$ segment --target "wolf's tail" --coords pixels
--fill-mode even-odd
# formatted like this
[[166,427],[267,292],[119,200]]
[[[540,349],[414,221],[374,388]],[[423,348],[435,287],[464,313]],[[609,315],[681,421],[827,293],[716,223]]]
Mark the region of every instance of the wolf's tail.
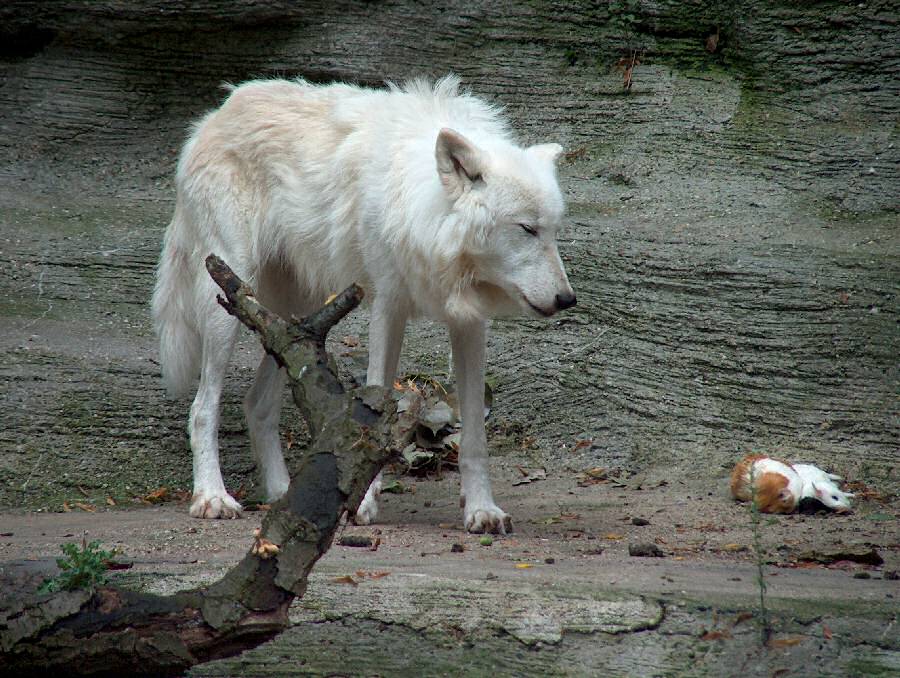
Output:
[[157,273],[157,279],[152,300],[152,314],[158,341],[163,380],[169,394],[174,397],[186,395],[197,377],[201,355],[201,338],[194,309],[195,271],[190,264],[188,250],[180,246],[179,240],[180,220],[177,208],[176,215],[166,233]]

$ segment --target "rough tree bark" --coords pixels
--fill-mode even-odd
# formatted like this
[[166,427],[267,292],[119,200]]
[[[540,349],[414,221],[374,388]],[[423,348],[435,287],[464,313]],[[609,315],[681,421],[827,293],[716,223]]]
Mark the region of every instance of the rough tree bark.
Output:
[[13,676],[73,674],[84,675],[176,675],[195,663],[235,654],[271,638],[288,625],[287,610],[295,596],[303,596],[311,567],[328,550],[342,514],[355,511],[373,477],[406,435],[407,427],[394,416],[396,408],[388,392],[378,387],[345,391],[324,348],[328,330],[361,302],[363,291],[353,285],[316,313],[303,321],[287,322],[261,306],[250,289],[220,259],[211,255],[207,260],[208,271],[227,295],[219,303],[259,335],[264,347],[287,370],[296,404],[306,417],[314,440],[299,471],[295,474],[286,496],[272,506],[255,538],[254,548],[216,584],[162,598],[106,585],[93,592],[82,590],[43,594],[34,593],[40,578],[25,574],[3,583],[4,598],[0,603],[0,674]]

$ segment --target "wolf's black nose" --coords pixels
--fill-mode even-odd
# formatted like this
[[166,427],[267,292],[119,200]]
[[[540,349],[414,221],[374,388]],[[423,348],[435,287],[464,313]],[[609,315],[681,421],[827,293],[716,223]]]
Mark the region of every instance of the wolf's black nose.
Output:
[[556,305],[559,310],[562,310],[570,308],[576,305],[577,301],[576,297],[574,293],[568,293],[564,295],[557,294],[555,298]]

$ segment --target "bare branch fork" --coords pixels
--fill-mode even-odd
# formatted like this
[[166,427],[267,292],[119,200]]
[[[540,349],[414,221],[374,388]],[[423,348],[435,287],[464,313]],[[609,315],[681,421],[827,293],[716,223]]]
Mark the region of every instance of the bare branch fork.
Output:
[[191,665],[239,653],[279,634],[288,624],[288,608],[295,597],[303,595],[311,567],[329,548],[343,512],[355,512],[376,472],[410,439],[416,423],[396,414],[395,402],[386,389],[374,387],[345,391],[324,345],[329,330],[360,303],[364,292],[354,284],[307,319],[288,322],[265,308],[246,284],[219,258],[211,254],[206,261],[208,272],[225,293],[220,305],[259,335],[264,348],[287,370],[294,400],[308,421],[313,440],[284,498],[271,506],[248,554],[219,581],[209,586],[164,597],[111,587],[37,595],[41,575],[15,568],[0,568],[0,675],[178,675]]

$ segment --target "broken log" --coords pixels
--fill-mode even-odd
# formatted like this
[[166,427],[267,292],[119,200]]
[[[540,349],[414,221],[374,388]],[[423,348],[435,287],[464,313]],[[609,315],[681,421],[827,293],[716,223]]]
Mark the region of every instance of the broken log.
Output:
[[224,292],[219,304],[258,334],[264,347],[288,373],[294,399],[308,421],[313,440],[284,498],[272,505],[246,556],[219,581],[210,586],[163,597],[110,586],[48,594],[37,594],[40,575],[8,568],[2,570],[4,596],[0,601],[0,676],[91,675],[178,675],[194,664],[239,653],[278,635],[288,624],[288,608],[295,597],[304,595],[308,572],[329,547],[344,512],[354,513],[372,480],[388,458],[405,445],[409,427],[397,420],[395,403],[387,390],[376,387],[345,390],[325,349],[325,339],[330,329],[361,302],[364,292],[354,284],[313,315],[301,321],[288,322],[263,307],[248,286],[217,256],[207,257],[207,270]]

